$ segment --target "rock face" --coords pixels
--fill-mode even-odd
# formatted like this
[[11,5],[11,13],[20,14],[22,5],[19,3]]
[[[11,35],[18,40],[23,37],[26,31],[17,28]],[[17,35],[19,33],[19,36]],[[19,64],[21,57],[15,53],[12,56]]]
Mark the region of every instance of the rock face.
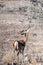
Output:
[[43,0],[0,0],[0,65],[2,64],[1,58],[2,59],[4,55],[5,57],[5,52],[8,51],[10,51],[11,50],[12,40],[14,40],[22,37],[22,35],[17,33],[23,30],[28,30],[26,29],[30,26],[29,36],[28,37],[28,41],[27,41],[25,49],[24,54],[27,53],[28,55],[27,56],[30,54],[28,53],[33,54],[34,58],[37,58],[35,59],[39,62],[40,60],[42,64],[43,61]]

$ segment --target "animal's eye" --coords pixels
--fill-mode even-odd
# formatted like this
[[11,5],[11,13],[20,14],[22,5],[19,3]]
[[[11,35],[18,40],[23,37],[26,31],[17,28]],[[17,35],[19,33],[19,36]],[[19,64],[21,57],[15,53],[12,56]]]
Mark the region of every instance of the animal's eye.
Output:
[[24,35],[24,33],[21,33],[21,35]]

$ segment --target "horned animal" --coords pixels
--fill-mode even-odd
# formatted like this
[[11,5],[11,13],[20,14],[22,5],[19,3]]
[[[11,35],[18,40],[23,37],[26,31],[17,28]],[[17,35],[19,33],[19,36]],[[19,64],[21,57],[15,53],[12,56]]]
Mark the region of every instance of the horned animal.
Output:
[[20,52],[21,53],[23,54],[26,43],[26,42],[28,38],[28,34],[29,30],[28,30],[22,34],[24,34],[24,36],[23,37],[17,40],[15,40],[13,44],[16,51],[18,51],[18,52],[17,56]]
[[26,43],[27,39],[28,41],[28,36],[29,28],[27,31],[22,34],[25,35],[21,38],[14,41],[13,46],[15,50],[16,52],[17,50],[17,56],[19,56],[20,52],[23,56],[24,55],[24,51]]

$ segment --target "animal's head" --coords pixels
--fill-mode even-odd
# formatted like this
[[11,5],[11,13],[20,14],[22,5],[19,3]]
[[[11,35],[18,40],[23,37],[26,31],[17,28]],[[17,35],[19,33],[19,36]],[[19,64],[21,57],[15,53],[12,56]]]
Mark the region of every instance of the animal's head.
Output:
[[17,33],[23,35],[25,34],[25,36],[27,32],[28,33],[30,29],[30,26],[28,26],[27,30],[22,30]]
[[20,33],[22,34],[20,35],[24,35],[25,33],[25,36],[27,32],[28,34],[29,30],[30,29],[26,30]]

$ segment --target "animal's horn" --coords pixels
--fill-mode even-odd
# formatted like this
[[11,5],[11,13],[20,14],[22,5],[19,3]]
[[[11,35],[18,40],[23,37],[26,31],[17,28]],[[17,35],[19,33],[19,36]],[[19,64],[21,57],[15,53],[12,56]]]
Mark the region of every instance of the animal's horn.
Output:
[[20,34],[24,32],[24,30],[20,31],[17,33]]

